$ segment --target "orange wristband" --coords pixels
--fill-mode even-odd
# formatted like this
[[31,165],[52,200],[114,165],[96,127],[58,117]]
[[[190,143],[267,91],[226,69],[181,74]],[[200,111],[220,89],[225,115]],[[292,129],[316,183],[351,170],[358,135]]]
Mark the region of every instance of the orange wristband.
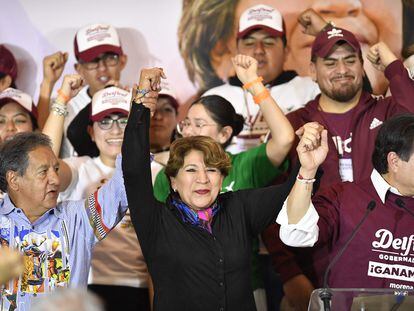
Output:
[[258,83],[263,81],[263,77],[257,77],[257,78],[243,85],[243,89],[247,90],[249,88],[256,83]]
[[256,104],[260,104],[261,102],[269,97],[270,97],[270,93],[268,89],[264,89],[263,91],[258,94],[254,96],[253,97],[254,101]]
[[57,92],[58,94],[64,102],[65,103],[67,103],[70,99],[70,97],[63,93],[63,92],[60,88]]

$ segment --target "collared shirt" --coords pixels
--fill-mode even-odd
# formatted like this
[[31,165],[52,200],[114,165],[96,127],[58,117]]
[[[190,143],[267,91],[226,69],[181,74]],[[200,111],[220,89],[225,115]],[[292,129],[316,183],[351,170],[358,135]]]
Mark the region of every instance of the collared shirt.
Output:
[[95,244],[106,236],[113,227],[121,220],[127,209],[127,203],[121,166],[121,157],[117,157],[116,169],[112,178],[98,190],[85,200],[62,202],[35,221],[31,223],[22,210],[14,205],[7,194],[0,204],[0,238],[1,246],[19,250],[24,256],[24,271],[19,278],[9,281],[2,289],[0,300],[0,310],[10,310],[14,308],[20,310],[29,310],[32,298],[54,290],[60,287],[73,287],[86,286],[91,258],[91,250]]
[[[278,216],[276,222],[281,225],[280,230],[280,238],[287,245],[295,247],[311,247],[318,241],[319,231],[318,225],[317,225],[319,218],[318,214],[311,200],[309,207],[306,213],[298,223],[294,224],[288,224],[287,207],[287,198],[284,203],[283,207]],[[401,195],[397,189],[389,184],[375,168],[372,172],[370,178],[377,193],[383,204],[385,201],[386,195],[388,191],[398,195]]]

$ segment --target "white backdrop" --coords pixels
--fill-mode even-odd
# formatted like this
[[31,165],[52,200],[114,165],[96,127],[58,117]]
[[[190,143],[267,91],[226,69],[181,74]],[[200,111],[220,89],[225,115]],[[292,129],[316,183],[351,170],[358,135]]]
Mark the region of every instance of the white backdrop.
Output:
[[169,82],[182,102],[195,93],[195,88],[188,79],[183,62],[178,50],[177,31],[182,5],[182,0],[23,0],[0,0],[1,15],[0,24],[0,43],[4,43],[11,49],[18,59],[19,70],[17,84],[19,88],[34,96],[37,102],[38,86],[42,78],[42,69],[41,64],[43,57],[56,51],[65,51],[69,52],[70,57],[65,69],[68,74],[74,71],[73,39],[77,29],[85,25],[97,22],[105,22],[114,25],[119,31],[124,51],[128,56],[128,63],[122,74],[122,84],[131,85],[137,81],[140,68],[147,66],[160,66],[164,68]]

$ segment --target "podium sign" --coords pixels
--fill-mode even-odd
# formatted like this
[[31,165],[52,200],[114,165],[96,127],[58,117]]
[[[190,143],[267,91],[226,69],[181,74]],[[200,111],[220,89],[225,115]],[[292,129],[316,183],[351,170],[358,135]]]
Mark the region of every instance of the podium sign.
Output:
[[[372,310],[379,311],[397,311],[414,311],[414,290],[404,290],[357,288],[352,289],[346,288],[341,289],[335,288],[327,289],[332,295],[331,302],[331,311],[368,311]],[[312,293],[308,309],[308,311],[324,311],[324,305],[320,297],[320,293],[326,289],[315,289]]]

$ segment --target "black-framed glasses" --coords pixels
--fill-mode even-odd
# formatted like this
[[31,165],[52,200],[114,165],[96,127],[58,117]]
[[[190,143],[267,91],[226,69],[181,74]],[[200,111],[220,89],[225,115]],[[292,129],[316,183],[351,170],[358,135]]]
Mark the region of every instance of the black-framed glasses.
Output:
[[121,129],[125,129],[128,121],[128,117],[113,118],[107,117],[97,122],[100,129],[104,130],[108,130],[112,129],[114,123],[116,123],[119,128]]
[[89,70],[93,70],[98,68],[101,61],[102,61],[104,65],[108,67],[117,65],[119,61],[119,55],[111,53],[106,53],[101,56],[89,62],[80,62],[85,69]]

